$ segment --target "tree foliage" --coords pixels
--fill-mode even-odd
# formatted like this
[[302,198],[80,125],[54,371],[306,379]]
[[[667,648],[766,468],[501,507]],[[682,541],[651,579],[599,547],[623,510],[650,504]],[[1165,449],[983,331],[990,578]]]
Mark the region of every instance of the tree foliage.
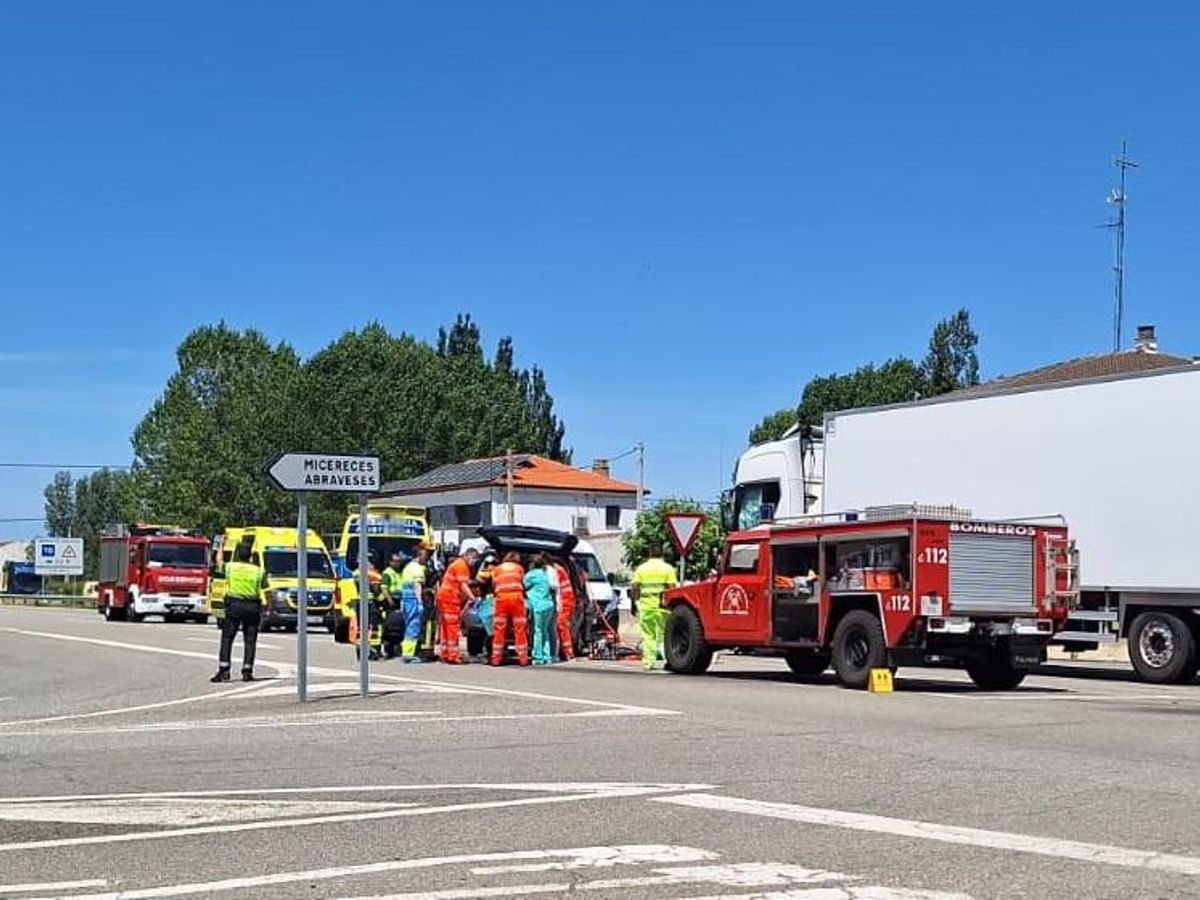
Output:
[[130,474],[117,470],[101,469],[75,480],[68,471],[57,472],[45,492],[46,499],[45,514],[49,536],[71,536],[84,538],[84,579],[98,577],[99,539],[108,524],[136,519],[136,501],[133,478]]
[[934,325],[927,354],[921,364],[905,356],[892,357],[880,365],[866,364],[848,373],[813,377],[803,388],[796,411],[781,410],[766,417],[750,434],[750,444],[778,438],[786,428],[783,423],[792,420],[808,425],[821,425],[826,414],[849,409],[908,402],[979,384],[978,336],[972,328],[969,311],[964,308]]
[[[460,315],[431,345],[406,334],[394,335],[378,322],[343,335],[305,361],[286,343],[273,344],[257,329],[236,330],[223,322],[194,329],[177,348],[177,370],[133,433],[133,473],[100,472],[76,482],[68,472],[57,473],[45,491],[47,524],[52,534],[83,533],[90,557],[97,543],[81,530],[134,519],[197,527],[212,535],[227,526],[257,523],[286,524],[295,521],[295,499],[271,486],[263,471],[281,451],[378,454],[384,480],[406,478],[447,462],[514,451],[536,453],[569,463],[564,426],[555,413],[545,374],[538,368],[518,368],[512,338],[502,337],[491,360],[485,355],[481,331],[469,315]],[[351,497],[323,494],[312,499],[311,526],[326,534],[339,532]]]
[[719,514],[706,510],[697,502],[683,498],[665,498],[642,512],[637,518],[634,529],[623,535],[622,542],[625,563],[631,570],[649,558],[651,546],[661,546],[666,561],[678,565],[679,554],[671,540],[666,521],[667,514],[678,512],[704,513],[706,518],[687,557],[686,572],[690,578],[700,578],[707,574],[713,565],[715,551],[721,546],[724,536]]
[[785,432],[796,424],[798,420],[796,408],[784,408],[766,416],[749,432],[748,441],[752,446],[781,438]]
[[979,364],[976,348],[979,339],[971,325],[969,311],[963,307],[950,317],[937,323],[931,336],[928,352],[922,364],[922,374],[926,383],[925,388],[927,396],[935,396],[962,388],[979,384]]
[[811,380],[803,390],[797,415],[802,423],[820,425],[826,413],[848,409],[912,401],[924,397],[925,383],[920,368],[910,359],[899,357],[887,361],[879,366],[867,364],[846,375],[819,376]]

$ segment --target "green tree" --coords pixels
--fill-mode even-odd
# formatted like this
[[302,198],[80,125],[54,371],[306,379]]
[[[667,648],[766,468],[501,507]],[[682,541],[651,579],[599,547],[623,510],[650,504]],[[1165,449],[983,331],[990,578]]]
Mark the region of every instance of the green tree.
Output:
[[926,386],[922,370],[912,360],[899,356],[879,366],[867,364],[848,374],[815,377],[804,387],[798,412],[799,419],[803,424],[821,425],[827,413],[843,410],[911,401],[925,396]]
[[977,353],[978,336],[972,327],[968,309],[962,308],[951,316],[938,322],[930,339],[928,352],[922,364],[922,373],[925,379],[927,396],[935,396],[979,384],[979,363]]
[[666,560],[674,565],[678,564],[679,555],[671,540],[665,519],[668,514],[681,512],[704,513],[706,517],[688,555],[686,571],[690,578],[704,577],[712,567],[716,551],[722,544],[724,537],[719,514],[712,511],[706,511],[698,502],[683,498],[665,498],[640,513],[633,529],[622,536],[625,563],[632,570],[647,559],[653,545],[661,546]]
[[126,472],[108,469],[101,469],[75,482],[75,512],[74,535],[84,539],[84,579],[90,579],[98,577],[99,561],[99,540],[107,525],[130,522],[136,519],[136,498],[134,494],[132,477]]
[[798,423],[797,411],[795,408],[783,408],[767,416],[749,432],[748,441],[752,446],[781,438],[785,432]]
[[267,483],[262,472],[280,451],[302,448],[307,442],[310,407],[319,398],[302,396],[301,367],[296,353],[286,343],[273,346],[254,328],[239,332],[222,323],[197,328],[184,339],[177,352],[178,370],[171,376],[163,393],[136,428],[133,437],[135,475],[145,514],[164,523],[198,526],[211,534],[230,524],[289,521],[294,515],[294,501]]
[[60,471],[55,473],[52,480],[44,490],[44,512],[46,528],[49,536],[69,536],[72,532],[75,520],[75,486],[73,477],[69,471]]

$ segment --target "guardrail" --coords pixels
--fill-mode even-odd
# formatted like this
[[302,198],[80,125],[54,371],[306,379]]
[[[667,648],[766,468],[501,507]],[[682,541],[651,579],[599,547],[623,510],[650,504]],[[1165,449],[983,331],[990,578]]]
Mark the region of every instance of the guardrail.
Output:
[[96,601],[94,596],[51,594],[22,594],[0,593],[0,605],[17,606],[45,606],[71,608],[95,608]]

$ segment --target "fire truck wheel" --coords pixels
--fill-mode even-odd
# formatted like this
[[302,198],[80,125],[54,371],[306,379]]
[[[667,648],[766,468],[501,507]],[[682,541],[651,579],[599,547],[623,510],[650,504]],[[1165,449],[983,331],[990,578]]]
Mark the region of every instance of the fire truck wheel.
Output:
[[798,650],[790,650],[785,653],[785,659],[789,667],[794,674],[804,677],[813,677],[821,675],[829,666],[831,659],[831,653],[822,651]]
[[1130,659],[1139,677],[1147,682],[1165,683],[1189,680],[1195,675],[1196,649],[1195,638],[1185,622],[1175,614],[1155,611],[1140,613],[1130,625],[1128,642]]
[[136,623],[143,621],[144,615],[136,613],[130,605],[125,608],[125,617],[126,621]]
[[689,606],[677,605],[670,612],[665,630],[665,645],[667,666],[671,671],[682,674],[699,674],[705,672],[711,664],[713,653],[704,639],[702,625],[696,613]]
[[1013,667],[1010,655],[1006,650],[999,650],[985,657],[970,661],[965,665],[968,674],[977,687],[982,690],[995,691],[1015,689],[1024,680],[1026,672]]
[[843,685],[850,688],[865,688],[869,680],[871,669],[888,667],[888,656],[883,630],[878,617],[869,611],[856,609],[846,613],[836,628],[833,641],[833,663],[836,674]]

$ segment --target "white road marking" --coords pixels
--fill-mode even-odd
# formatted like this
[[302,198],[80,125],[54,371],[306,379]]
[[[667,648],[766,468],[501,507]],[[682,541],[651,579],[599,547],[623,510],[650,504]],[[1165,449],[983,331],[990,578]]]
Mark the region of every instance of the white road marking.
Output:
[[624,865],[652,865],[654,874],[648,876],[534,884],[486,885],[427,891],[365,895],[342,900],[479,900],[483,898],[591,891],[621,891],[627,894],[639,888],[699,884],[726,888],[783,887],[783,891],[726,894],[722,897],[770,900],[972,900],[967,894],[855,885],[856,876],[787,864],[754,862],[725,864],[713,863],[720,855],[706,850],[670,845],[628,845],[506,852],[385,861],[355,865],[144,888],[73,896],[102,900],[145,900],[229,891],[249,893],[283,885],[347,879],[455,865],[501,863],[497,865],[475,865],[471,873],[506,873],[526,871],[561,871]]
[[[418,685],[453,691],[488,695],[516,697],[618,711],[623,714],[656,716],[681,715],[679,710],[644,707],[631,704],[535,692],[490,687],[471,684],[449,683],[373,672],[372,678],[398,683]],[[211,654],[131,643],[11,628],[0,628],[1,631],[30,636],[72,641],[122,649],[210,660]],[[358,671],[309,666],[310,677],[327,676],[356,679]],[[263,661],[262,665],[272,668],[284,677],[295,677],[295,665]],[[26,724],[20,722],[0,724]],[[233,691],[226,691],[227,696]]]
[[[18,720],[0,721],[0,728],[25,725],[37,725],[97,718],[147,711],[214,699],[221,699],[252,692],[259,688],[258,682],[249,684],[172,700],[131,706],[105,709],[88,712]],[[0,731],[0,736],[9,736],[6,732]]]
[[[605,793],[615,788],[639,787],[661,792],[689,792],[714,789],[713,785],[702,784],[577,782],[457,783],[376,785],[372,789],[378,792],[432,792],[462,790],[485,790],[527,792]],[[108,800],[117,799],[126,800],[172,798],[251,797],[309,794],[320,795],[363,791],[362,784],[349,785],[285,788],[217,789],[194,791],[171,791],[110,793],[86,795],[52,795],[0,798],[0,804],[17,803]]]
[[350,898],[342,898],[342,900],[483,900],[494,897],[525,896],[539,894],[566,893],[572,890],[571,883],[549,883],[547,884],[533,884],[452,889],[398,894],[372,895]]
[[58,890],[72,890],[107,886],[108,882],[103,879],[85,879],[70,881],[0,885],[0,894],[28,893],[37,891]]
[[700,862],[717,859],[719,854],[694,848],[670,845],[623,845],[576,848],[572,857],[544,862],[527,862],[475,867],[470,870],[472,874],[523,874],[554,871],[564,871],[585,868],[602,868],[651,864]]
[[[0,844],[0,851],[24,851],[57,847],[75,847],[226,833],[326,825],[347,822],[361,823],[366,821],[490,809],[521,807],[653,795],[680,788],[640,784],[614,783],[600,789],[589,789],[581,793],[567,792],[552,795],[384,810],[267,821],[85,836]],[[499,786],[478,785],[479,790],[488,790]]]
[[[570,859],[580,854],[594,855],[599,851],[622,852],[623,847],[581,848],[548,850],[512,851],[397,860],[233,878],[207,882],[197,882],[112,892],[72,895],[90,900],[140,900],[224,891],[238,891],[304,882],[336,879],[433,868],[442,866],[525,860]],[[665,845],[636,845],[637,851],[650,858],[658,848],[667,862],[678,858],[682,848]],[[693,850],[702,859],[714,856],[709,851]],[[483,896],[503,896],[491,893]]]
[[705,794],[687,794],[675,796],[655,797],[655,801],[699,809],[731,812],[801,822],[808,824],[914,838],[1124,867],[1164,871],[1182,875],[1200,876],[1200,857],[1195,857],[1014,833],[994,831],[852,812]]
[[411,803],[347,801],[217,799],[213,798],[146,798],[137,800],[66,801],[51,803],[11,803],[0,806],[0,821],[51,822],[176,827],[357,812],[369,812],[415,806]]

